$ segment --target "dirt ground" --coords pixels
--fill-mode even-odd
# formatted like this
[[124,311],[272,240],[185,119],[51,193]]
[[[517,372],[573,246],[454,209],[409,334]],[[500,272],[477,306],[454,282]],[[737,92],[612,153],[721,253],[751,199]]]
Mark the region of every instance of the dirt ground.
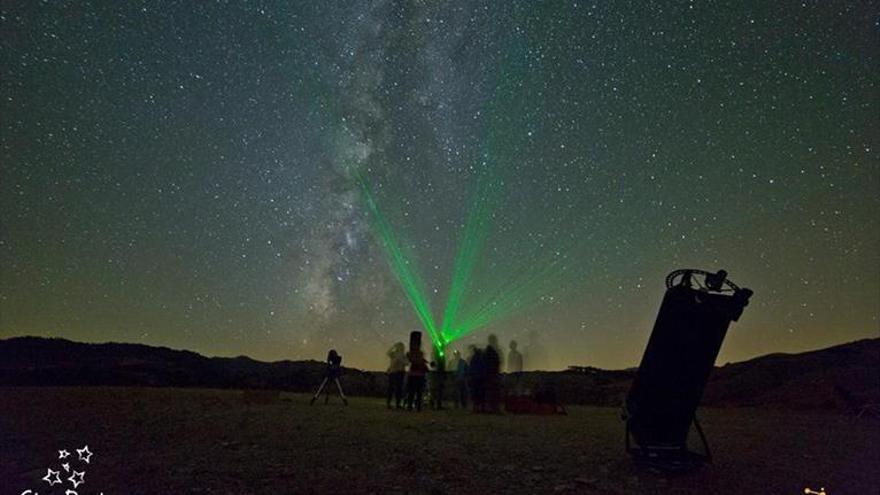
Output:
[[[80,495],[200,493],[260,494],[309,493],[564,493],[609,494],[623,493],[758,494],[794,495],[824,487],[828,495],[879,493],[880,483],[880,420],[871,418],[744,409],[711,409],[698,412],[713,450],[714,463],[688,475],[670,476],[636,467],[623,451],[623,428],[617,408],[569,407],[567,416],[478,415],[458,410],[411,412],[387,411],[381,399],[351,398],[347,408],[336,399],[309,407],[308,396],[287,394],[271,404],[245,405],[240,391],[131,388],[0,388],[0,492],[18,495],[27,489],[45,495],[71,488],[57,451],[68,449],[70,469],[85,472],[84,481],[75,491]],[[61,471],[63,483],[51,487],[42,479],[50,468]],[[87,465],[75,450],[87,445],[93,454]]]

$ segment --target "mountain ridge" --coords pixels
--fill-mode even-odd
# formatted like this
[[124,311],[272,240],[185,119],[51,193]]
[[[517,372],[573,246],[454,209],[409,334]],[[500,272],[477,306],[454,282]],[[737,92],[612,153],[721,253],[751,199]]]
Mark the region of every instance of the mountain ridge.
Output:
[[[0,386],[136,386],[253,389],[271,389],[305,393],[312,392],[323,377],[324,363],[315,360],[263,362],[244,355],[233,357],[208,357],[192,351],[132,343],[83,343],[67,339],[26,336],[0,339]],[[880,403],[880,338],[864,339],[801,353],[774,353],[714,368],[703,398],[703,405],[726,407],[763,407],[855,411],[865,405]],[[586,366],[572,366],[567,371],[525,371],[519,378],[518,387],[528,389],[551,385],[564,402],[608,406],[620,406],[636,369],[607,370]],[[344,387],[350,396],[384,396],[387,379],[384,373],[344,368]]]

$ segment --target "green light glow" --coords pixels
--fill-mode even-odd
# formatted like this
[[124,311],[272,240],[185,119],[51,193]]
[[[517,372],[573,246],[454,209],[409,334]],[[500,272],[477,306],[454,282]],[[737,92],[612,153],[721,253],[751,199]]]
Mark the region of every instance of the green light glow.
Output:
[[560,286],[563,273],[566,269],[563,259],[559,258],[533,263],[528,269],[502,284],[493,292],[479,301],[466,319],[459,322],[456,327],[456,338],[463,336],[477,329],[488,325],[498,320],[527,309],[541,303],[549,290]]
[[[505,163],[511,163],[516,159],[521,140],[516,138],[528,124],[523,113],[510,114],[510,108],[521,108],[521,86],[512,81],[527,81],[531,79],[527,65],[522,63],[527,46],[520,41],[512,40],[497,71],[498,85],[486,111],[487,125],[482,154],[484,158],[473,200],[460,240],[442,324],[442,334],[452,341],[515,311],[521,306],[520,301],[534,295],[539,290],[535,281],[541,277],[531,273],[545,264],[532,265],[522,270],[506,272],[507,280],[491,291],[492,295],[481,299],[473,296],[467,298],[470,308],[463,308],[464,296],[471,289],[473,273],[492,227],[491,222],[504,194]],[[528,260],[534,260],[536,256],[529,256]]]
[[372,221],[377,231],[392,270],[396,276],[420,321],[428,333],[435,348],[441,351],[445,346],[435,324],[429,301],[426,295],[425,286],[410,257],[405,256],[400,243],[392,228],[380,211],[367,183],[361,175],[355,173],[354,177],[368,206]]
[[488,173],[480,179],[460,240],[441,328],[436,324],[424,284],[418,273],[414,258],[404,251],[396,234],[380,210],[367,182],[359,174],[355,177],[370,211],[372,221],[390,265],[424,328],[430,336],[433,346],[440,357],[444,355],[446,346],[476,330],[547,301],[551,292],[559,290],[579,275],[568,255],[577,244],[573,238],[551,250],[543,242],[538,244],[523,259],[528,262],[514,270],[505,270],[505,276],[489,288],[467,297],[472,277],[491,229],[491,219],[501,192],[500,182]]
[[460,241],[454,265],[451,283],[443,318],[442,329],[442,334],[451,340],[458,337],[459,332],[452,328],[457,328],[455,322],[461,307],[463,297],[469,285],[470,279],[478,260],[480,251],[485,242],[490,230],[489,220],[499,194],[498,188],[493,187],[491,178],[481,174],[475,193],[473,205],[470,209]]
[[[520,108],[527,98],[522,92],[523,82],[540,82],[540,70],[531,63],[523,63],[528,59],[527,40],[513,39],[496,74],[499,82],[486,110],[486,128],[476,186],[459,239],[446,301],[439,326],[433,314],[423,281],[419,275],[414,257],[404,251],[398,237],[381,211],[366,179],[355,172],[354,177],[369,208],[371,219],[389,263],[421,323],[429,335],[436,352],[442,358],[446,346],[474,331],[553,298],[549,294],[562,288],[568,279],[573,279],[576,273],[568,256],[574,242],[556,246],[551,250],[543,241],[535,245],[527,256],[518,258],[514,266],[498,269],[500,273],[484,273],[482,278],[476,276],[477,269],[482,267],[484,248],[493,230],[493,220],[499,209],[505,192],[505,165],[515,162],[522,145],[522,130],[529,125],[526,111],[509,112],[514,108]],[[496,282],[488,287],[475,288],[475,278]]]

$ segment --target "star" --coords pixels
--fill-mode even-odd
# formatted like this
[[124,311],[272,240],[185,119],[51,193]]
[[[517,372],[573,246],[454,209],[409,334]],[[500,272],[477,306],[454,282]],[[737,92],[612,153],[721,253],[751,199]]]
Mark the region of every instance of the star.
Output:
[[66,458],[71,454],[65,449],[57,451],[59,452],[59,459],[64,459]]
[[78,472],[74,470],[72,475],[66,479],[73,484],[74,488],[77,488],[79,484],[84,483],[84,476],[85,472]]
[[62,467],[66,473],[70,471],[70,468],[69,463],[64,463],[63,465],[62,463]]
[[[41,479],[47,482],[50,486],[54,486],[57,482],[58,484],[62,483],[60,476],[60,471],[54,471],[50,469],[52,468],[47,468],[47,474]],[[52,478],[54,474],[54,479]]]
[[[877,294],[878,275],[867,276],[858,253],[877,245],[876,195],[878,149],[870,94],[876,94],[876,63],[835,64],[841,53],[876,53],[876,25],[864,22],[862,9],[841,9],[836,2],[814,2],[806,9],[779,9],[767,46],[796,46],[814,60],[817,73],[834,70],[835,77],[809,77],[781,51],[743,51],[731,28],[701,29],[715,20],[711,10],[671,6],[661,34],[650,15],[628,19],[628,28],[660,40],[687,39],[687,44],[630,43],[622,29],[603,33],[602,43],[580,21],[601,25],[625,13],[614,1],[584,13],[583,2],[559,2],[551,9],[529,9],[529,22],[520,22],[514,2],[461,2],[454,7],[399,8],[391,2],[354,2],[348,8],[287,6],[253,26],[254,8],[203,10],[187,4],[174,12],[181,22],[223,27],[225,37],[206,29],[185,30],[185,43],[162,31],[149,40],[165,52],[146,80],[130,63],[103,63],[101,78],[68,78],[70,67],[89,67],[91,37],[139,47],[142,29],[119,30],[117,16],[145,26],[166,22],[161,11],[119,1],[117,9],[93,9],[94,29],[66,32],[63,42],[42,26],[65,22],[63,8],[40,12],[39,22],[26,15],[4,15],[3,25],[22,35],[3,49],[22,64],[4,72],[0,139],[4,160],[4,225],[8,231],[31,233],[0,244],[4,265],[1,290],[16,294],[17,321],[84,319],[59,331],[67,339],[136,341],[165,346],[178,329],[183,335],[174,345],[244,354],[260,360],[321,358],[327,338],[358,368],[385,369],[384,355],[373,350],[405,336],[398,321],[434,326],[432,311],[450,316],[439,333],[453,348],[504,317],[504,341],[542,326],[555,329],[535,338],[530,367],[559,368],[582,363],[622,369],[635,365],[627,339],[617,338],[621,308],[641,308],[623,317],[653,323],[655,306],[640,301],[659,295],[667,271],[700,260],[719,266],[752,266],[736,283],[774,289],[749,307],[741,334],[766,326],[767,341],[732,340],[721,359],[745,359],[760,354],[859,340],[880,320],[879,298],[813,290],[817,280],[842,280],[859,294]],[[81,305],[55,304],[48,315],[37,297],[71,301],[64,276],[33,278],[29,268],[35,258],[47,272],[78,278],[89,297]],[[124,260],[147,248],[187,254],[181,266],[162,264],[154,270]],[[105,307],[119,308],[138,324],[95,334]],[[287,28],[281,19],[296,19],[298,34],[313,29],[333,34],[306,37],[292,51],[285,36],[267,35]],[[742,21],[744,32],[759,33],[765,28],[747,7],[733,6],[724,15]],[[645,269],[641,286],[617,284],[616,268],[635,264]],[[162,282],[177,275],[186,280],[236,280],[194,292],[185,283],[166,288]],[[156,126],[153,117],[193,123],[184,139],[166,126]],[[134,105],[76,107],[71,101],[104,101],[108,92]],[[720,209],[707,193],[738,190],[736,202]],[[166,336],[148,328],[158,315],[175,322]],[[134,136],[149,136],[149,143],[88,147],[86,142],[120,143]],[[65,156],[65,168],[36,166],[42,156]],[[65,91],[45,92],[33,80],[66,82]],[[267,346],[283,330],[295,347]],[[244,338],[242,327],[259,320],[258,338]],[[144,165],[152,158],[180,163],[182,168]],[[417,64],[398,67],[408,57],[445,62]],[[226,64],[225,54],[242,51],[249,57]],[[220,108],[200,107],[201,101],[236,102]],[[451,31],[441,25],[459,17],[467,22]],[[624,129],[638,129],[639,140],[622,139]],[[570,300],[602,302],[600,312]],[[254,80],[271,97],[252,97]],[[771,284],[761,267],[780,267]],[[189,46],[218,47],[199,57]],[[591,74],[602,74],[596,84],[577,84]],[[586,351],[599,341],[607,343],[596,356]],[[727,238],[749,249],[728,250]],[[95,167],[115,159],[119,167]],[[72,188],[85,180],[97,187]],[[753,74],[749,67],[774,67]]]
[[87,445],[80,449],[76,449],[77,452],[80,460],[86,462],[86,463],[90,463],[90,458],[92,454],[89,450]]

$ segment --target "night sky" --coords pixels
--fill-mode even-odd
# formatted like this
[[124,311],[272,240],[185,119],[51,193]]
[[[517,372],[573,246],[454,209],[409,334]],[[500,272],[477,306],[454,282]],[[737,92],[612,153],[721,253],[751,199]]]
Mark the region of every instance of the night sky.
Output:
[[322,358],[334,346],[351,366],[385,369],[384,351],[420,324],[391,267],[355,176],[363,176],[421,279],[434,314],[441,317],[462,232],[482,178],[492,177],[489,225],[464,303],[497,291],[533,268],[556,263],[525,291],[529,303],[472,332],[452,347],[485,341],[489,333],[519,340],[527,368],[562,368],[571,364],[619,368],[637,365],[659,307],[666,274],[676,268],[728,269],[732,281],[756,291],[740,322],[733,324],[718,362],[818,348],[880,334],[880,141],[880,32],[876,7],[869,2],[591,2],[4,2],[0,23],[0,336],[41,335],[93,342],[139,342],[225,356],[248,355],[261,360]]

